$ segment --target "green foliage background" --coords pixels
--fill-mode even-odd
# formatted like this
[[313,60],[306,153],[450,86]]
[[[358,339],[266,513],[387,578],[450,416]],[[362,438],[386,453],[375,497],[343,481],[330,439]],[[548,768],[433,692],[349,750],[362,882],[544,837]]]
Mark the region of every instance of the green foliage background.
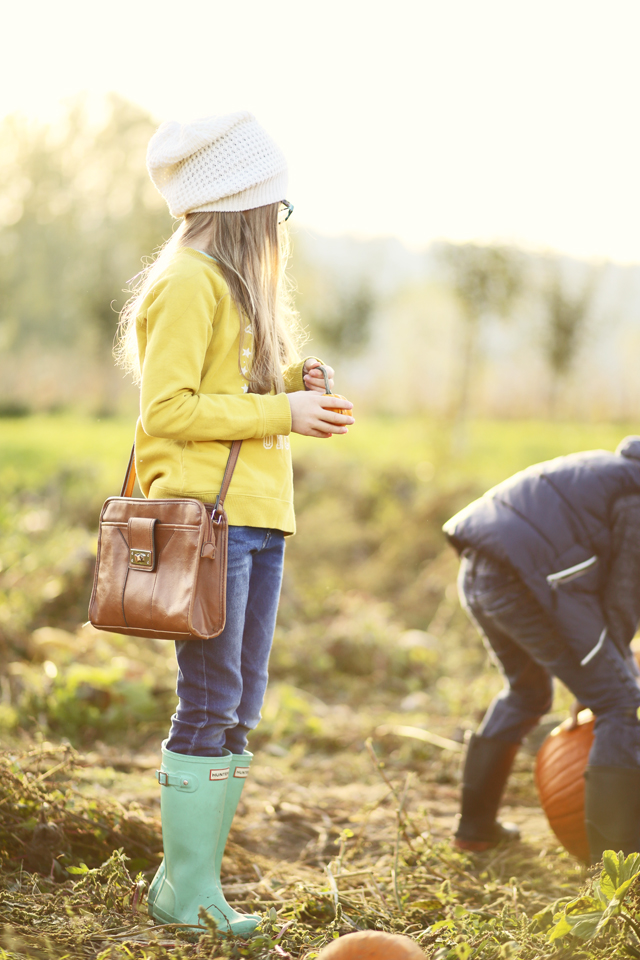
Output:
[[[4,747],[0,785],[0,958],[98,956],[110,960],[201,957],[310,958],[334,937],[358,927],[391,930],[414,937],[433,960],[570,958],[624,957],[640,955],[636,874],[618,864],[616,878],[592,884],[565,852],[528,844],[470,859],[433,838],[425,811],[402,812],[403,797],[417,775],[416,791],[447,790],[455,804],[458,756],[414,740],[382,736],[384,725],[410,724],[458,741],[471,729],[500,685],[476,635],[457,605],[455,590],[456,561],[439,528],[451,513],[494,482],[535,460],[588,447],[614,448],[626,429],[620,425],[472,422],[467,449],[460,455],[446,424],[426,419],[360,418],[347,436],[322,442],[293,437],[300,533],[288,542],[284,591],[262,724],[252,737],[251,748],[314,799],[310,824],[325,816],[325,792],[337,783],[361,782],[363,791],[374,775],[364,742],[373,735],[381,773],[394,788],[389,816],[363,843],[357,819],[332,840],[337,855],[318,876],[303,864],[270,865],[282,907],[249,898],[248,907],[266,911],[261,935],[250,943],[221,941],[211,928],[195,942],[170,929],[159,942],[144,918],[144,887],[159,860],[159,823],[143,805],[113,801],[102,786],[117,777],[85,751],[111,749],[114,757],[145,749],[155,752],[175,702],[173,645],[98,633],[83,624],[90,589],[97,518],[103,498],[118,490],[132,434],[132,420],[56,415],[0,419],[0,733]],[[530,753],[524,752],[512,782],[512,800],[534,807]],[[277,817],[290,818],[297,807],[285,804]],[[567,706],[561,690],[554,709]]]
[[[361,418],[346,437],[322,441],[293,437],[299,534],[289,541],[282,603],[272,662],[272,679],[324,701],[397,710],[404,699],[419,692],[423,709],[443,719],[449,715],[470,722],[486,705],[498,678],[485,670],[480,644],[457,605],[455,590],[456,560],[439,530],[449,515],[497,481],[529,463],[572,450],[598,446],[613,448],[625,431],[622,427],[478,422],[472,425],[468,451],[454,456],[449,426],[426,419]],[[82,628],[92,577],[97,517],[104,497],[118,490],[132,432],[132,421],[55,415],[0,420],[0,653],[6,665],[0,719],[9,727],[39,728],[80,742],[118,734],[135,722],[141,731],[165,722],[173,693],[171,648],[167,643],[144,644]],[[283,724],[282,713],[277,722],[278,736],[285,741],[301,732],[296,720]],[[258,741],[271,734],[268,721],[256,735]]]

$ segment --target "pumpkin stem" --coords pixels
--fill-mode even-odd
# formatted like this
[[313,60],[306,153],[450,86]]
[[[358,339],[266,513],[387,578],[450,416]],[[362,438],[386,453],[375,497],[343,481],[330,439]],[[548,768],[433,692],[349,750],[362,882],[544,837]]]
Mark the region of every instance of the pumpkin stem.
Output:
[[325,384],[325,389],[326,395],[331,395],[331,390],[330,390],[328,374],[324,365],[318,365],[317,369],[321,370],[324,378]]

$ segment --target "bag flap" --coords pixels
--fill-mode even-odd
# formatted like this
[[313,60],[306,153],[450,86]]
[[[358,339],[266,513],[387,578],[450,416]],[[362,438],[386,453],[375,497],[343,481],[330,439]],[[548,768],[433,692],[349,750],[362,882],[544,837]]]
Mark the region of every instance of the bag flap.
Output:
[[157,518],[130,517],[128,523],[129,569],[154,572],[156,564],[156,555],[154,529]]

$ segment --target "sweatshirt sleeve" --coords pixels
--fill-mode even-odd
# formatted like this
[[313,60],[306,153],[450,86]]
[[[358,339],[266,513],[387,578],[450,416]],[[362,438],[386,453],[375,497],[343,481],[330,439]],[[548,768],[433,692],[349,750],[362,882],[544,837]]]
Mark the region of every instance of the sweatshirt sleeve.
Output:
[[283,370],[283,377],[285,385],[285,392],[290,393],[304,390],[303,371],[305,360],[286,365]]
[[[308,357],[303,360],[291,364],[283,368],[283,377],[285,384],[285,389],[286,393],[290,393],[305,390],[306,388],[303,377],[304,364],[309,360],[317,360],[320,358],[312,357]],[[324,363],[320,359],[319,363]]]
[[142,368],[141,401],[141,420],[144,431],[151,436],[168,439],[197,441],[247,439],[289,434],[291,430],[291,414],[287,395],[227,394],[201,393],[201,377],[206,354],[212,335],[214,318],[218,307],[212,287],[205,276],[195,272],[192,276],[165,277],[160,281],[154,298],[147,311],[147,339]]

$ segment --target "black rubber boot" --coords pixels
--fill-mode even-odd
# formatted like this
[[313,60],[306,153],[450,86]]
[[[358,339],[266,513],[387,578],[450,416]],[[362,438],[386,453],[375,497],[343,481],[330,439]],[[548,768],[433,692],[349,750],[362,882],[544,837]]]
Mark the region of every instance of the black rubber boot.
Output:
[[622,851],[626,855],[640,851],[640,768],[628,768],[612,766],[588,766],[585,772],[585,821],[592,865],[600,861],[604,850]]
[[454,842],[457,848],[478,852],[489,849],[506,840],[517,840],[521,837],[518,828],[512,824],[502,824],[496,818],[499,805],[519,745],[498,740],[474,735],[469,743],[463,774],[461,814]]

